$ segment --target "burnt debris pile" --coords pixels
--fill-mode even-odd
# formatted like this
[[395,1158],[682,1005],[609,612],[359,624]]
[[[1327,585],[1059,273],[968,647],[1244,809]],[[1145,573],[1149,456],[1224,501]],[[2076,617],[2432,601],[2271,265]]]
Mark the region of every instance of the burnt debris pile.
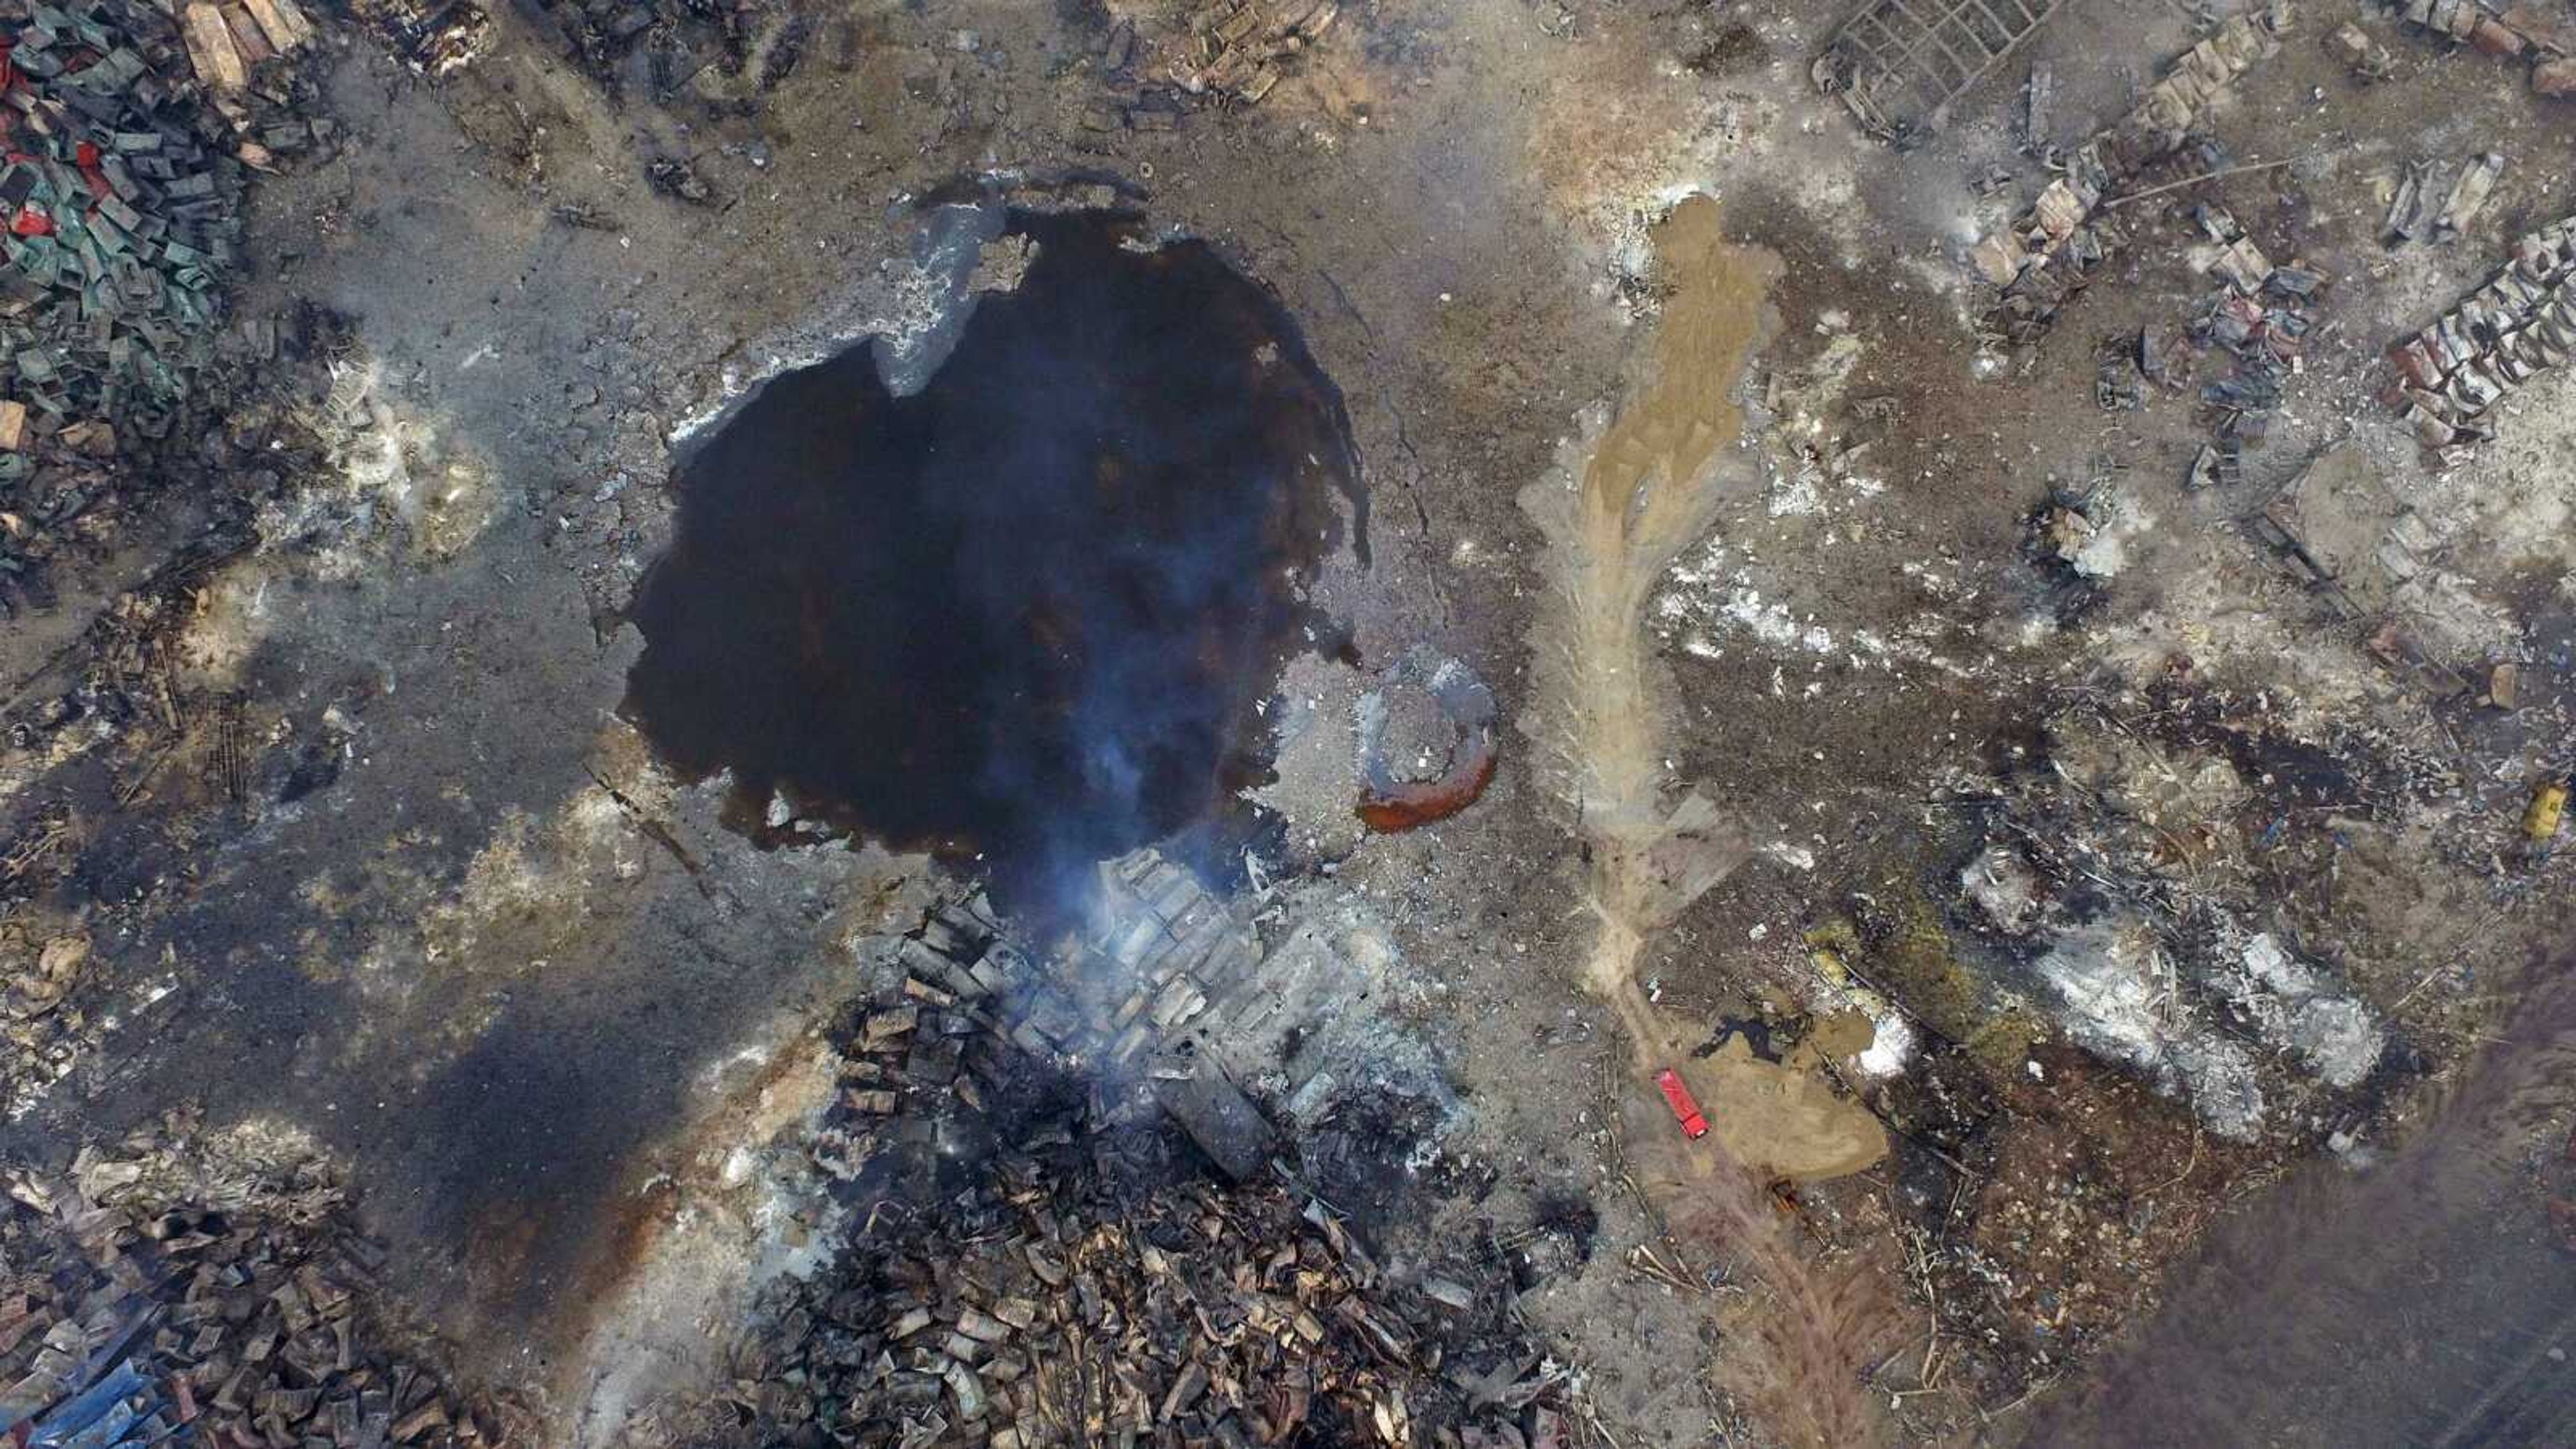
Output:
[[1035,1129],[998,1156],[984,1182],[919,1215],[885,1211],[814,1281],[789,1284],[732,1354],[733,1390],[705,1409],[708,1438],[725,1443],[968,1445],[1172,1444],[1569,1443],[1556,1401],[1563,1377],[1528,1350],[1500,1272],[1397,1281],[1334,1210],[1278,1173],[1233,1186],[1193,1175],[1168,1138],[1152,1131],[1090,1132],[1077,1120]]
[[1013,218],[1033,255],[1017,290],[983,297],[951,354],[916,395],[895,395],[866,346],[768,381],[680,465],[676,542],[647,578],[634,611],[647,645],[630,678],[626,711],[686,778],[732,771],[736,823],[770,844],[852,833],[961,860],[980,855],[1014,910],[1080,888],[1092,864],[1207,818],[1263,772],[1257,707],[1286,657],[1312,634],[1302,587],[1340,534],[1334,491],[1357,494],[1343,406],[1275,300],[1196,241],[1147,247],[1122,218],[1087,215]]
[[[730,1353],[728,1392],[664,1406],[657,1417],[694,1443],[954,1445],[1410,1443],[1495,1446],[1568,1442],[1561,1407],[1574,1386],[1528,1345],[1506,1256],[1489,1239],[1428,1237],[1396,1201],[1415,1177],[1400,1165],[1414,1138],[1379,1111],[1298,1114],[1293,1068],[1254,1094],[1233,1085],[1253,1063],[1290,1061],[1275,1034],[1306,1018],[1234,912],[1148,849],[1100,867],[1103,918],[1091,939],[1043,954],[1016,946],[982,895],[940,907],[871,955],[871,990],[835,1031],[841,1091],[807,1146],[852,1225],[823,1274],[776,1285]],[[1272,1127],[1272,1113],[1301,1122],[1294,1134]],[[1398,1232],[1402,1251],[1372,1251]]]
[[146,1134],[109,1149],[85,1149],[66,1172],[12,1171],[5,1180],[10,1201],[0,1207],[0,1435],[13,1442],[110,1448],[166,1443],[242,1446],[338,1445],[345,1449],[462,1449],[514,1439],[525,1426],[507,1406],[472,1404],[388,1344],[389,1337],[370,1315],[386,1256],[349,1225],[340,1192],[316,1161],[253,1161],[188,1134]]

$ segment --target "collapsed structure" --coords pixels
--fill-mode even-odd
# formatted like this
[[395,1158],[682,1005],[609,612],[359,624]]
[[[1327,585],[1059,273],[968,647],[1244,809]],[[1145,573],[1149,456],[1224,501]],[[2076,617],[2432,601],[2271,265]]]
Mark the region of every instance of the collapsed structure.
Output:
[[2388,352],[2398,374],[2386,396],[2426,449],[2447,450],[2493,437],[2493,411],[2514,390],[2545,370],[2565,366],[2576,347],[2576,216],[2537,229],[2516,242],[2511,262],[2479,289],[2413,337],[2394,344]]
[[2014,223],[1983,238],[1969,254],[1982,276],[2002,291],[1984,326],[2018,346],[2033,342],[2048,329],[2062,306],[2085,287],[2102,264],[2127,244],[2128,234],[2116,218],[2105,215],[2116,187],[2161,185],[2167,168],[2184,177],[2216,169],[2214,158],[2185,151],[2195,120],[2213,98],[2258,61],[2276,53],[2292,18],[2287,0],[2276,0],[2258,16],[2235,15],[2178,59],[2135,110],[2066,156],[2060,173]]
[[1904,142],[1941,125],[1951,104],[1997,66],[2064,5],[2064,0],[1878,0],[1845,21],[1811,71],[1819,88],[1836,93],[1863,127],[1883,139]]

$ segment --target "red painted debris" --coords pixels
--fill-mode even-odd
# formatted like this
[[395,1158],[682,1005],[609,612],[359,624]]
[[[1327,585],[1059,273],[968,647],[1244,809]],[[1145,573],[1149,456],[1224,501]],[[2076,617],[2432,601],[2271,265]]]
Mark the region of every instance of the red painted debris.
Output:
[[36,207],[31,205],[22,207],[10,223],[10,230],[15,236],[26,237],[49,235],[54,231],[54,225],[49,216]]
[[1495,777],[1499,758],[1489,737],[1480,736],[1468,743],[1465,761],[1438,781],[1399,785],[1385,791],[1365,788],[1356,813],[1369,828],[1382,834],[1407,831],[1454,815],[1479,799]]
[[1707,1134],[1708,1124],[1692,1093],[1677,1071],[1667,1067],[1659,1073],[1656,1080],[1686,1138],[1696,1139]]

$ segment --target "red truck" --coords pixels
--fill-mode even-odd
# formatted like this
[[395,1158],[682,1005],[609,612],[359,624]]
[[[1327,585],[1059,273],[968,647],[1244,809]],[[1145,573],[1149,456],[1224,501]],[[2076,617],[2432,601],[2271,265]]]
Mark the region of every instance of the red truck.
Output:
[[1666,1067],[1655,1079],[1686,1138],[1695,1140],[1707,1134],[1708,1124],[1692,1093],[1676,1070]]

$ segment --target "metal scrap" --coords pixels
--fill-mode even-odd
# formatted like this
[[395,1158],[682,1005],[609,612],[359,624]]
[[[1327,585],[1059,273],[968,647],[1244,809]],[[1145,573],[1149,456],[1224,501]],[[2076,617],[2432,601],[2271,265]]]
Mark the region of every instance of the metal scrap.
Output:
[[2441,318],[2389,350],[2397,374],[2382,396],[2409,423],[2424,446],[2435,451],[2467,446],[2494,436],[2493,412],[2505,396],[2541,371],[2567,364],[2576,344],[2576,216],[2530,232],[2515,245],[2512,262]]
[[469,1449],[519,1437],[511,1405],[467,1402],[435,1375],[384,1350],[372,1307],[386,1252],[351,1229],[340,1193],[319,1162],[271,1170],[240,1165],[189,1130],[185,1139],[150,1134],[107,1149],[85,1147],[62,1174],[16,1169],[5,1176],[9,1201],[0,1203],[0,1418],[0,1437],[36,1445],[107,1449],[163,1443],[407,1445],[420,1449]]
[[[1113,1136],[1061,1119],[1000,1152],[988,1177],[839,1257],[810,1279],[781,1279],[735,1354],[736,1392],[707,1407],[697,1443],[792,1443],[807,1425],[841,1442],[958,1446],[1106,1443],[1354,1443],[1374,1424],[1383,1443],[1409,1443],[1409,1425],[1432,1423],[1519,1435],[1559,1392],[1552,1376],[1521,1385],[1531,1355],[1506,1316],[1507,1294],[1478,1289],[1473,1270],[1453,1263],[1398,1292],[1337,1212],[1265,1171],[1232,1186],[1193,1176],[1162,1139]],[[1497,1379],[1510,1393],[1476,1392]]]
[[2406,0],[2400,13],[2404,22],[2421,33],[2472,47],[2489,55],[2525,62],[2534,91],[2549,97],[2566,97],[2576,92],[2576,45],[2564,20],[2552,18],[2530,3],[2498,3],[2494,0]]
[[[1885,139],[1902,143],[1943,125],[1950,105],[2004,60],[2062,6],[2066,0],[1876,0],[1844,22],[1813,66],[1812,76],[1819,89],[1838,95],[1864,128]],[[2034,80],[2031,109],[2034,120],[2045,114],[2045,88]]]
[[1974,266],[2003,293],[1986,319],[1986,329],[2016,344],[2032,343],[2045,333],[2066,301],[2083,289],[2101,263],[2126,243],[2128,234],[2104,213],[2116,190],[2149,179],[2151,168],[2217,171],[2221,161],[2210,148],[2187,146],[2192,125],[2213,98],[2259,60],[2276,53],[2291,14],[2285,0],[2277,0],[2259,15],[2236,15],[2178,59],[2135,110],[2064,158],[2062,171],[2016,221],[1981,240],[1969,253]]
[[[243,167],[269,165],[279,152],[307,149],[329,124],[283,118],[304,99],[287,58],[308,44],[313,27],[291,0],[262,0],[253,8],[198,2],[173,17],[127,0],[63,6],[39,4],[0,14],[16,38],[0,75],[0,123],[9,153],[0,178],[6,226],[0,240],[0,396],[24,406],[34,435],[47,439],[86,420],[144,438],[165,436],[199,375],[213,363],[225,282],[236,262]],[[15,448],[0,456],[0,489],[28,477],[34,460]],[[235,134],[230,155],[210,138]]]

